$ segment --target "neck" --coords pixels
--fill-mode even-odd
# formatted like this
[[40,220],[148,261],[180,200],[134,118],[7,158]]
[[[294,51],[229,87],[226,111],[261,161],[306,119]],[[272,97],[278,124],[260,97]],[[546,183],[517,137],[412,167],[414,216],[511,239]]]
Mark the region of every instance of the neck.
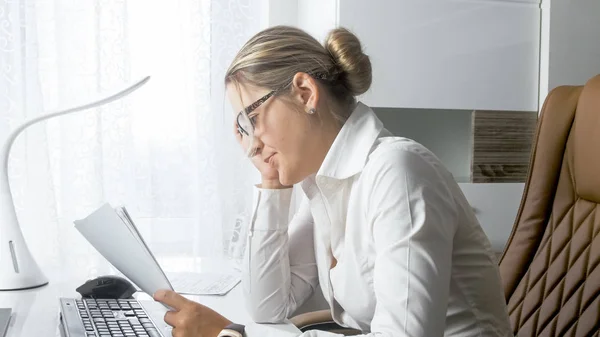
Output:
[[332,114],[326,114],[330,117],[322,121],[322,126],[320,130],[317,143],[315,147],[316,149],[313,156],[312,155],[313,160],[311,164],[312,168],[312,172],[316,174],[322,165],[327,155],[340,131],[342,127],[338,121],[334,119]]

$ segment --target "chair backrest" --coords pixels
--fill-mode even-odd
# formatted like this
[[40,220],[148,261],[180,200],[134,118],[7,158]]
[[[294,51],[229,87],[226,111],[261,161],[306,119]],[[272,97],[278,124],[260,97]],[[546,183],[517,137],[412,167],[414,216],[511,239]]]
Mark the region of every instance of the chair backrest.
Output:
[[584,86],[565,86],[554,89],[547,97],[541,112],[523,197],[513,230],[500,261],[500,269],[509,312],[515,335],[522,337],[555,336],[599,336],[600,324],[600,218],[600,76],[595,76]]

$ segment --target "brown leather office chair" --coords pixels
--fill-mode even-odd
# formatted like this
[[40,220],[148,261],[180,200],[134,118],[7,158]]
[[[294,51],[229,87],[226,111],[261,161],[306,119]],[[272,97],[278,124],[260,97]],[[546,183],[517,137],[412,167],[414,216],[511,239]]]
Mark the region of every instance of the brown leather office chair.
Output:
[[529,172],[521,204],[512,233],[500,261],[500,269],[514,334],[519,337],[566,336],[600,336],[600,238],[598,234],[600,228],[600,76],[596,76],[584,86],[565,86],[554,89],[547,97],[541,113],[532,154]]

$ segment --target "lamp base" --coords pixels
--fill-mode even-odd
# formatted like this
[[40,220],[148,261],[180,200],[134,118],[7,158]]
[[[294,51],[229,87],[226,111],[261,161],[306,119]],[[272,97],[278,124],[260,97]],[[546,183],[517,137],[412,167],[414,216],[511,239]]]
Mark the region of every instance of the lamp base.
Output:
[[40,287],[48,284],[48,280],[39,267],[33,258],[29,250],[22,239],[22,237],[18,237],[18,239],[13,241],[4,241],[0,242],[0,291],[22,290]]
[[4,289],[0,288],[0,292],[9,291],[13,291],[26,290],[38,288],[42,287],[48,284],[50,282],[46,281],[43,283],[27,287],[21,288],[16,288]]

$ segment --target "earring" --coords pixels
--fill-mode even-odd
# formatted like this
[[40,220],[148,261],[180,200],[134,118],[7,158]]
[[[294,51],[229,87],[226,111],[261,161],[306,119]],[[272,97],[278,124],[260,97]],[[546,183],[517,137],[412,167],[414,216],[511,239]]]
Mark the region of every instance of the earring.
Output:
[[312,115],[313,114],[317,111],[316,110],[315,108],[310,108],[307,113]]

